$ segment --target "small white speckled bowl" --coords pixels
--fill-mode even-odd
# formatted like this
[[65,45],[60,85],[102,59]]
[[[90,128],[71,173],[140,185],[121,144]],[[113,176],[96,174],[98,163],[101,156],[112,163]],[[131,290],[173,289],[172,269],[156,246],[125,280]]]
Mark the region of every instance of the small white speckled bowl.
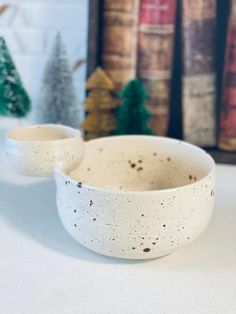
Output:
[[51,176],[55,168],[62,169],[68,171],[78,166],[84,154],[84,145],[80,131],[72,128],[61,125],[47,124],[42,125],[36,125],[24,127],[20,127],[12,130],[6,135],[5,149],[7,158],[15,171],[21,174],[31,176]]
[[171,253],[195,239],[202,233],[208,224],[212,214],[214,200],[215,164],[212,158],[203,150],[193,145],[184,142],[171,139],[152,136],[120,136],[97,139],[87,142],[85,155],[79,167],[73,171],[55,171],[55,177],[57,185],[57,203],[60,218],[66,230],[80,243],[92,250],[105,255],[122,258],[133,259],[147,259],[161,256]]

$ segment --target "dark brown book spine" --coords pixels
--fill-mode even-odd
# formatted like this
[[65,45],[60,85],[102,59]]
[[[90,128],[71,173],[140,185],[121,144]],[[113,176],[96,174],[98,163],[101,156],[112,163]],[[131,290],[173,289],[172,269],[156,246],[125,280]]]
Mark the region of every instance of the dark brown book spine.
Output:
[[230,14],[228,24],[227,37],[225,59],[224,69],[223,90],[223,94],[221,106],[220,119],[219,144],[219,148],[229,151],[236,151],[236,0],[232,0]]
[[172,69],[174,39],[176,12],[176,0],[141,0],[140,3],[139,28],[138,37],[138,60],[137,75],[141,78],[145,88],[148,92],[149,98],[147,102],[147,106],[152,115],[150,122],[150,127],[157,135],[166,135],[168,130],[169,116],[170,89]]
[[101,57],[102,68],[106,71],[116,85],[116,89],[119,90],[131,79],[135,78],[136,74],[137,50],[137,34],[138,24],[139,4],[139,0],[130,0],[128,1],[124,0],[104,0],[103,13],[103,33]]
[[87,78],[93,73],[98,65],[98,61],[99,41],[99,35],[100,31],[98,26],[99,24],[99,12],[101,5],[101,4],[100,0],[89,0],[89,11],[88,31],[88,35],[87,56]]
[[182,58],[183,73],[182,80],[182,94],[183,116],[183,131],[185,140],[201,146],[214,146],[216,143],[216,111],[215,107],[216,99],[216,81],[215,58],[216,17],[216,0],[182,0],[182,45],[183,49]]

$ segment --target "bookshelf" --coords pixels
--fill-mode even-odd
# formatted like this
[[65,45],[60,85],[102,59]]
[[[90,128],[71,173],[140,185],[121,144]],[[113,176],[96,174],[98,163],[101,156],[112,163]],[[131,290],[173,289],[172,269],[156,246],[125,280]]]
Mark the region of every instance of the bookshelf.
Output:
[[[180,57],[182,50],[181,31],[180,33],[181,25],[180,2],[177,2],[177,15],[176,19],[175,46],[174,51],[172,84],[170,96],[171,97],[170,104],[170,121],[168,135],[170,137],[179,139],[183,139],[183,126],[181,90],[182,89],[181,78],[181,73],[182,65],[181,67]],[[88,76],[95,70],[96,66],[101,64],[101,60],[102,30],[103,26],[102,9],[104,1],[94,0],[90,0],[89,17],[89,32],[88,55]],[[220,104],[222,88],[222,79],[226,38],[227,25],[229,8],[229,2],[217,0],[217,48],[216,54],[217,68],[217,103],[216,107],[217,115],[217,121],[219,120]],[[212,156],[217,163],[232,164],[236,164],[236,152],[229,152],[221,151],[217,147],[213,148],[205,148],[208,153]]]

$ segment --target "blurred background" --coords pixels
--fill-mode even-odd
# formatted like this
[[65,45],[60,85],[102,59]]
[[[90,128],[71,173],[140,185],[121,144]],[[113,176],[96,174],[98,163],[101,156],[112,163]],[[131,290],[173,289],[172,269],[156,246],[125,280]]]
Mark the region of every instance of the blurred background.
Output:
[[88,34],[88,15],[89,1],[85,0],[18,0],[0,1],[0,36],[4,37],[26,89],[27,89],[33,104],[37,101],[43,70],[53,42],[57,32],[60,30],[72,68],[79,60],[85,62],[78,68],[74,69],[74,80],[80,101],[83,101],[84,93],[84,83],[86,75],[86,62]]
[[[29,96],[31,109],[21,104],[24,108],[17,117],[15,107],[5,98],[0,96],[0,106],[15,110],[1,110],[0,125],[5,129],[19,123],[48,122],[69,124],[82,129],[87,138],[117,134],[123,124],[128,125],[126,129],[122,128],[124,134],[147,133],[146,125],[150,132],[162,136],[168,136],[185,140],[208,149],[218,162],[236,163],[236,47],[236,0],[204,0],[119,0],[56,0],[8,0],[0,2],[0,35],[4,42],[1,49],[8,52],[2,53],[2,72],[6,66],[6,56],[10,55],[20,79],[20,85]],[[4,85],[7,81],[0,72],[0,93],[6,94]],[[139,79],[141,86],[128,84],[135,79]],[[129,97],[119,95],[128,87]],[[147,98],[140,96],[140,91],[144,87]],[[139,114],[145,106],[146,113]],[[51,113],[55,103],[59,104]],[[122,110],[130,114],[121,115]],[[102,71],[96,71],[98,65]]]

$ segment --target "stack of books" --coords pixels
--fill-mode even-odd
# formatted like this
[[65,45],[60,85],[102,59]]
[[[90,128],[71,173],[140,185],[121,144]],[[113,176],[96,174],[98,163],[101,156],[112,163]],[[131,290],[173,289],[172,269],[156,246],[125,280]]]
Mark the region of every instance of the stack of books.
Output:
[[[134,78],[140,78],[149,96],[146,106],[152,114],[149,127],[158,135],[180,137],[187,141],[203,147],[216,147],[228,151],[236,151],[236,0],[222,2],[215,0],[133,0],[127,1],[104,0],[100,9],[100,45],[98,62],[115,83],[117,92],[129,81]],[[181,111],[181,118],[176,125],[171,125],[172,121],[171,116],[177,115]]]

